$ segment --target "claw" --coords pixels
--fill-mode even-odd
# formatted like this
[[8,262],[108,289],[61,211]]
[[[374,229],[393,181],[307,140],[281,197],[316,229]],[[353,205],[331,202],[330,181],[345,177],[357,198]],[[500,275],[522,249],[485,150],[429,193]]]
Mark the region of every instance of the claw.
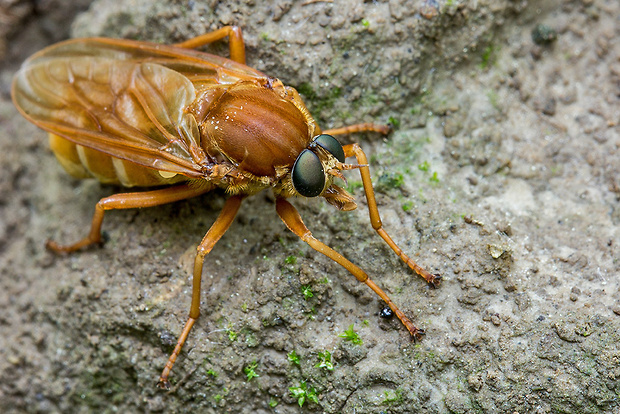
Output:
[[415,341],[421,341],[422,337],[426,334],[424,330],[422,329],[417,329],[415,333],[412,333],[412,337],[414,340]]
[[441,283],[442,279],[442,276],[438,274],[433,274],[431,279],[428,282],[429,285],[433,288],[438,288]]
[[396,309],[395,312],[405,327],[406,327],[414,341],[420,341],[423,335],[425,335],[425,331],[416,327],[400,310]]
[[100,247],[107,241],[107,237],[104,232],[103,237],[98,238],[100,240],[91,240],[88,238],[82,240],[74,244],[70,245],[61,245],[51,239],[46,241],[45,247],[49,250],[58,255],[64,255],[83,249],[87,248],[93,245]]
[[157,384],[157,387],[160,389],[168,391],[170,390],[171,386],[170,382],[166,379],[162,378],[160,378]]
[[45,246],[46,249],[49,250],[58,255],[63,255],[67,254],[67,251],[61,246],[59,244],[54,241],[50,239],[46,241]]

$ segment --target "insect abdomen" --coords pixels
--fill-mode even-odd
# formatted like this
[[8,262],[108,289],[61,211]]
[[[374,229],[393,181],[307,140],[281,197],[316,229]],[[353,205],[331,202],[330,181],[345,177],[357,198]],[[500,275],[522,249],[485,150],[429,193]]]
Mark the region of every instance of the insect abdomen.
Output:
[[75,144],[57,135],[49,133],[49,139],[51,148],[59,162],[68,173],[77,178],[95,178],[104,184],[116,184],[128,187],[138,186],[145,187],[165,185],[186,181],[187,177],[181,175],[144,167],[132,162],[113,157],[99,151]]

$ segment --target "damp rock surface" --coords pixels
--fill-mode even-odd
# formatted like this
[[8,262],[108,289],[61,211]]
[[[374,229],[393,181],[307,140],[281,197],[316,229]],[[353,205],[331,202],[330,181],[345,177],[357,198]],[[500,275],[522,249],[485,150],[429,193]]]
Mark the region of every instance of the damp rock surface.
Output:
[[[98,1],[74,19],[75,10],[34,13],[20,9],[19,25],[0,32],[7,49],[0,70],[0,322],[0,395],[4,412],[116,412],[297,413],[614,413],[620,409],[620,256],[618,245],[620,238],[620,47],[619,2],[603,0],[518,2],[506,1],[274,1]],[[45,241],[73,242],[87,234],[96,201],[124,189],[69,178],[50,153],[46,134],[20,117],[10,100],[11,77],[27,55],[58,39],[45,34],[71,31],[72,37],[105,36],[174,43],[229,24],[243,27],[248,64],[296,88],[324,129],[362,122],[391,123],[394,131],[386,137],[371,133],[340,137],[343,143],[359,142],[367,153],[384,227],[406,254],[431,273],[442,274],[442,285],[433,290],[404,264],[371,228],[361,181],[355,170],[345,173],[359,209],[342,213],[320,200],[292,200],[314,235],[364,269],[426,336],[415,343],[397,319],[380,317],[385,303],[344,269],[315,251],[288,231],[275,212],[273,198],[266,191],[245,200],[235,222],[204,261],[201,314],[174,368],[171,392],[161,392],[155,385],[188,315],[195,248],[221,210],[226,197],[222,191],[158,208],[109,212],[104,222],[106,245],[59,258],[44,249]],[[225,40],[204,49],[212,54],[228,54]]]

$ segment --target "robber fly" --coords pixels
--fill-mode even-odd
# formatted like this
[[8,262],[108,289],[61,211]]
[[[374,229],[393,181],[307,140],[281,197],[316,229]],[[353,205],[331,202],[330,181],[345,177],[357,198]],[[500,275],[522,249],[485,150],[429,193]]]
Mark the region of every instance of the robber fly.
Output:
[[[158,187],[146,191],[121,193],[103,198],[96,205],[89,234],[77,243],[62,246],[50,240],[46,247],[57,253],[68,253],[102,242],[101,225],[106,210],[151,207],[202,195],[216,188],[223,188],[229,196],[220,214],[198,246],[193,271],[193,286],[189,317],[159,380],[159,387],[170,388],[169,374],[200,312],[200,289],[204,258],[230,226],[244,198],[269,188],[275,195],[277,213],[289,229],[316,250],[340,264],[382,298],[415,339],[423,334],[370,278],[363,270],[329,247],[313,237],[295,208],[286,200],[291,197],[322,197],[339,210],[348,211],[356,208],[355,200],[348,192],[334,183],[336,178],[345,179],[341,171],[357,169],[361,175],[373,228],[408,266],[434,287],[441,277],[425,271],[406,255],[383,229],[373,192],[367,158],[359,144],[341,145],[333,136],[363,131],[388,132],[388,126],[367,123],[323,131],[311,115],[296,90],[277,79],[245,65],[245,50],[241,29],[227,26],[213,32],[173,45],[163,45],[131,40],[99,38],[69,40],[49,47],[30,57],[15,76],[12,87],[13,102],[24,117],[49,133],[50,145],[58,160],[71,175],[80,178],[94,177],[103,183],[117,184],[127,187]],[[230,59],[201,52],[193,49],[229,37]],[[347,157],[356,157],[356,164],[345,163]]]

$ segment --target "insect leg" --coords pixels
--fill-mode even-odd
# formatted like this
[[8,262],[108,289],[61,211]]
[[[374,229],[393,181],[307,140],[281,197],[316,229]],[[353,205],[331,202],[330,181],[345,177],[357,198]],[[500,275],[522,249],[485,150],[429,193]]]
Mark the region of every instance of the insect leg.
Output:
[[230,59],[239,63],[245,64],[245,48],[241,29],[236,26],[225,26],[217,30],[186,40],[186,41],[174,44],[174,46],[185,48],[195,48],[229,37],[229,41]]
[[150,191],[126,193],[121,193],[103,198],[97,203],[91,225],[89,235],[83,239],[71,245],[60,245],[53,241],[49,240],[46,244],[47,248],[59,254],[73,252],[93,244],[99,244],[102,242],[101,233],[101,227],[106,210],[151,207],[194,197],[209,191],[213,187],[207,186],[198,187],[186,184]]
[[188,319],[174,349],[167,362],[158,382],[158,387],[164,389],[170,389],[170,384],[168,378],[175,362],[195,322],[200,314],[200,297],[201,281],[204,258],[229,228],[238,211],[244,196],[240,195],[229,197],[220,214],[216,220],[212,225],[197,248],[197,254],[195,260],[193,274],[192,297],[189,315]]
[[333,129],[329,129],[322,132],[325,134],[334,135],[341,135],[359,132],[377,132],[386,135],[390,132],[391,128],[389,125],[376,124],[372,123],[362,123]]
[[441,276],[437,274],[431,274],[417,264],[402,251],[383,228],[376,202],[368,165],[368,161],[366,155],[358,144],[355,143],[343,146],[344,152],[346,157],[355,156],[359,165],[362,165],[359,169],[361,176],[368,204],[369,214],[372,226],[377,232],[399,257],[415,272],[426,280],[432,287],[437,287],[441,281]]
[[359,281],[364,283],[368,286],[380,297],[381,297],[397,316],[415,339],[420,339],[424,332],[423,330],[416,328],[413,324],[397,306],[392,301],[383,290],[374,283],[363,270],[351,262],[343,256],[323,243],[316,239],[302,221],[301,217],[295,207],[281,197],[276,200],[276,208],[277,212],[288,228],[310,246],[317,251],[325,255],[342,266],[355,276]]

